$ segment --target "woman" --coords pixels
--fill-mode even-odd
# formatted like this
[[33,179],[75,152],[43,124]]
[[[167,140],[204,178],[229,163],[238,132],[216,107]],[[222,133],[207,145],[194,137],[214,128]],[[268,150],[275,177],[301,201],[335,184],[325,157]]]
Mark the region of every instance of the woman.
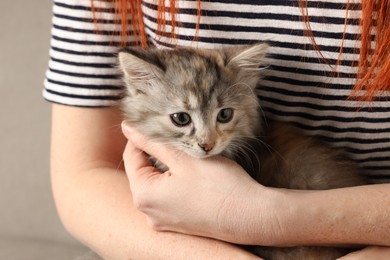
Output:
[[[231,243],[284,246],[316,244],[321,245],[337,244],[372,245],[346,257],[385,258],[390,256],[390,206],[390,148],[389,64],[389,1],[364,1],[364,5],[337,0],[325,2],[309,1],[176,1],[165,7],[162,1],[144,1],[140,11],[140,1],[113,1],[57,0],[54,4],[51,57],[43,96],[53,103],[52,130],[52,184],[59,215],[70,233],[107,259],[257,259]],[[316,192],[300,192],[265,188],[246,177],[246,173],[232,162],[219,158],[203,161],[181,155],[179,162],[174,156],[178,153],[155,144],[151,146],[149,141],[125,124],[121,129],[122,116],[116,105],[122,93],[121,82],[115,69],[117,46],[122,45],[152,45],[160,47],[186,46],[212,48],[233,44],[248,44],[259,41],[268,41],[270,45],[269,70],[259,89],[262,106],[267,116],[290,122],[338,147],[343,147],[377,185]],[[171,168],[173,178],[156,173],[141,152],[142,148],[160,159]],[[172,219],[178,216],[184,221],[172,223]],[[370,33],[377,32],[372,45]],[[216,185],[224,192],[215,194]],[[373,13],[376,18],[373,31]]]

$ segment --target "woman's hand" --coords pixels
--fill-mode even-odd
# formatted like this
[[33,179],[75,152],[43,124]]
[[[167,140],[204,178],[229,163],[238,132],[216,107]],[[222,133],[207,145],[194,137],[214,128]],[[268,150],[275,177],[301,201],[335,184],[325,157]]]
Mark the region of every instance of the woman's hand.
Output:
[[369,259],[382,260],[386,260],[390,259],[390,247],[370,246],[363,249],[349,254],[343,257],[339,258],[339,260],[362,260]]
[[[231,242],[237,242],[239,234],[246,234],[246,224],[251,222],[244,219],[241,208],[249,206],[251,202],[249,198],[258,197],[258,191],[264,188],[253,180],[239,165],[232,161],[221,157],[216,157],[204,159],[198,159],[150,141],[123,122],[122,129],[129,141],[124,153],[124,164],[129,179],[134,201],[139,210],[146,214],[153,228],[160,231],[171,231],[216,238]],[[162,173],[152,165],[147,156],[141,149],[157,158],[169,168],[168,172]]]

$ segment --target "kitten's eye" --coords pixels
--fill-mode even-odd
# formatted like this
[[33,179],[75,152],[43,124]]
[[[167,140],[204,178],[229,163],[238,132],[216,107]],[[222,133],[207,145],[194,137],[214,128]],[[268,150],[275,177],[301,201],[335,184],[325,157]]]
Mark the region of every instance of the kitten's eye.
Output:
[[222,109],[219,113],[217,117],[217,121],[221,123],[226,123],[230,121],[233,117],[233,109],[231,108],[225,108],[223,109]]
[[172,122],[177,126],[182,127],[188,125],[191,121],[191,117],[187,113],[181,112],[179,113],[175,113],[170,115]]

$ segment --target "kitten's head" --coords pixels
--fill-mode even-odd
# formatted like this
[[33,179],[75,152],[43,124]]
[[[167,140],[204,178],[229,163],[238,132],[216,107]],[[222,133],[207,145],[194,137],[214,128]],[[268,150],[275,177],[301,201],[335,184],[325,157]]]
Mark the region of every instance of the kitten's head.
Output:
[[258,103],[254,90],[261,76],[261,71],[266,50],[265,43],[251,46],[226,48],[217,50],[183,49],[167,50],[130,48],[119,53],[120,66],[124,74],[124,80],[127,87],[127,95],[123,102],[123,108],[126,120],[145,134],[156,141],[166,143],[195,157],[206,157],[223,153],[228,154],[234,151],[242,140],[253,137],[259,128]]

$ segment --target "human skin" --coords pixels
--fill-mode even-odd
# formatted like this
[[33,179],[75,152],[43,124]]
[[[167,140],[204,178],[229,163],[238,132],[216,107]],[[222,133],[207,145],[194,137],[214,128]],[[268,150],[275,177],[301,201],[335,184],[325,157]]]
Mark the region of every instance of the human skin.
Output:
[[[150,141],[126,124],[122,124],[123,132],[130,141],[124,153],[124,161],[133,194],[133,198],[139,210],[145,213],[154,229],[161,231],[172,231],[216,238],[235,243],[260,245],[281,246],[306,245],[379,245],[384,247],[374,247],[361,251],[362,254],[373,253],[389,256],[390,236],[390,184],[381,184],[322,191],[303,191],[268,188],[248,179],[242,169],[232,162],[223,158],[197,159]],[[157,158],[170,168],[169,172],[162,174],[150,164],[143,150]]]
[[106,259],[211,259],[259,259],[236,246],[218,240],[170,232],[159,232],[152,229],[148,223],[145,215],[136,209],[134,205],[128,179],[122,165],[122,156],[126,141],[120,129],[121,113],[117,108],[79,108],[52,104],[51,168],[51,175],[52,187],[58,212],[64,225],[71,234]]

